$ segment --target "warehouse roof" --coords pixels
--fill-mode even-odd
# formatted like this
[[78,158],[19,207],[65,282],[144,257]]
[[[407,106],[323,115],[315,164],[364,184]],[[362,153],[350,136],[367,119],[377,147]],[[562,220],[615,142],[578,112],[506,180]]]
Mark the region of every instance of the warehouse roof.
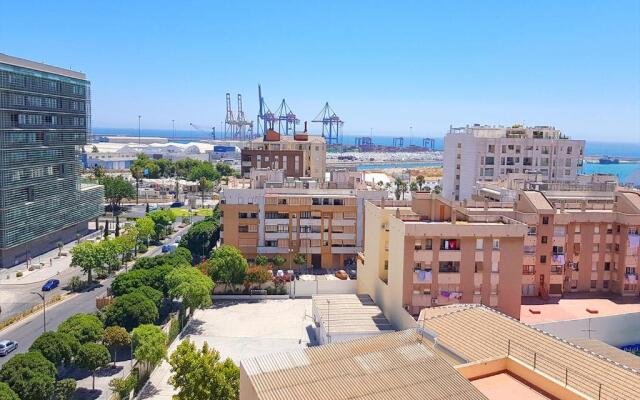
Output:
[[387,331],[394,331],[393,327],[379,308],[368,295],[344,294],[340,295],[319,295],[313,296],[313,307],[314,319],[319,323],[331,334],[350,334],[367,333]]
[[504,357],[508,355],[528,365],[536,364],[537,370],[545,373],[563,382],[569,377],[569,386],[578,391],[593,398],[599,398],[634,399],[640,391],[640,372],[554,336],[524,324],[487,307],[478,305],[453,305],[423,310],[417,325],[436,334],[437,343],[468,362]]
[[266,355],[242,361],[241,368],[247,376],[258,400],[292,399],[336,400],[349,399],[449,399],[487,399],[472,384],[436,353],[429,342],[421,340],[414,329],[290,352]]

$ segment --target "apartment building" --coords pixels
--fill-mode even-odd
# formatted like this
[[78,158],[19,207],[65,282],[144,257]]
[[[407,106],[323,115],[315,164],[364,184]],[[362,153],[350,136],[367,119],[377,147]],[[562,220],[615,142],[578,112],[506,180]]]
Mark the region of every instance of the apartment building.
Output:
[[80,183],[80,147],[86,144],[90,123],[90,83],[84,74],[27,60],[0,54],[0,207],[0,267],[9,267],[54,248],[59,241],[67,242],[73,240],[77,234],[87,232],[88,222],[103,213],[103,187],[96,185],[84,185]]
[[248,178],[252,168],[270,168],[275,170],[280,169],[285,172],[285,176],[297,178],[306,177],[313,178],[320,182],[325,181],[326,163],[326,145],[324,137],[308,135],[306,131],[292,135],[283,135],[273,130],[268,130],[263,136],[249,142],[241,151],[241,176]]
[[506,178],[508,174],[515,173],[536,172],[543,182],[567,183],[574,182],[583,162],[584,140],[571,140],[554,127],[541,126],[531,127],[516,126],[510,127],[475,125],[456,128],[451,127],[444,140],[444,173],[442,181],[443,193],[444,198],[462,201],[473,197],[477,181],[493,181]]
[[[366,225],[365,249],[358,267],[358,293],[368,293],[385,311],[402,308],[415,316],[425,307],[462,303],[476,303],[492,306],[513,317],[519,318],[521,299],[520,287],[522,272],[524,238],[527,233],[527,225],[500,215],[471,215],[451,202],[436,195],[417,192],[410,203],[392,202],[367,202],[365,215]],[[391,321],[401,326],[401,321],[395,321]]]
[[326,183],[310,179],[285,178],[283,170],[252,169],[250,187],[244,187],[240,184],[223,188],[220,205],[223,229],[221,233],[222,242],[237,247],[251,261],[258,255],[272,257],[279,255],[287,259],[286,267],[292,269],[299,268],[292,261],[296,254],[305,254],[307,261],[306,266],[316,268],[355,268],[356,253],[362,251],[364,234],[364,201],[389,196],[386,191],[374,190],[366,185],[362,173],[340,171],[332,173],[332,179]]
[[619,190],[615,192],[521,191],[513,203],[490,202],[467,202],[466,209],[469,214],[504,216],[518,220],[529,227],[524,242],[523,272],[521,292],[523,296],[560,296],[564,293],[579,292],[599,292],[616,295],[629,296],[639,296],[638,273],[640,269],[638,250],[640,243],[640,192]]

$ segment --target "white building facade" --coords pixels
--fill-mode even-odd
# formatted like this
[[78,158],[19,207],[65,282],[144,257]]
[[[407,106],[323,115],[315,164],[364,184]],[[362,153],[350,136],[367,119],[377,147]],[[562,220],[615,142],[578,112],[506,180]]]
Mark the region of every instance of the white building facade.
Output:
[[458,128],[451,127],[444,140],[444,167],[442,185],[444,198],[460,201],[472,198],[476,190],[477,182],[501,180],[513,173],[536,172],[542,182],[557,183],[574,182],[582,165],[585,144],[584,140],[571,140],[554,127],[542,126],[529,127],[515,126],[511,127],[475,125]]

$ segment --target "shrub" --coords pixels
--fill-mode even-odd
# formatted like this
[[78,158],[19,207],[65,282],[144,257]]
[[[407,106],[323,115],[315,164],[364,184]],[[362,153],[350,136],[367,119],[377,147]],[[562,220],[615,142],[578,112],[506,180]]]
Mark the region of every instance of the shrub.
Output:
[[52,400],[70,400],[72,399],[77,386],[76,380],[71,378],[63,379],[56,382],[54,389],[54,394]]
[[18,271],[16,274],[16,278],[17,276],[18,278],[23,276],[23,272],[22,271]]
[[147,252],[148,250],[148,246],[146,244],[142,243],[138,245],[138,252],[139,254],[143,254]]

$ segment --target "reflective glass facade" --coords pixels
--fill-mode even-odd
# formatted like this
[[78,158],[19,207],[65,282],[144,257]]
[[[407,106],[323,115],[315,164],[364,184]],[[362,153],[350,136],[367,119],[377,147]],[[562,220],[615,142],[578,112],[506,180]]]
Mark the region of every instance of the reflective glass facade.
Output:
[[68,239],[85,230],[88,221],[102,215],[103,205],[103,187],[94,185],[87,186],[80,183],[80,152],[90,130],[90,82],[81,74],[19,59],[0,54],[0,250],[2,254],[1,267],[9,266],[54,247],[58,241]]

